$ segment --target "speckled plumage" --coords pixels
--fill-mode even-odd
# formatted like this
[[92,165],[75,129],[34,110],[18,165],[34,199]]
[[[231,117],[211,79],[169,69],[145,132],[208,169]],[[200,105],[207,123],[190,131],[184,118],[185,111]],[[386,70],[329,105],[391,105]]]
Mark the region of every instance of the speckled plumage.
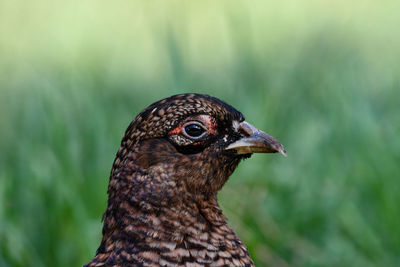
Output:
[[[152,104],[137,116],[129,126],[124,136],[112,168],[108,192],[108,206],[104,215],[103,237],[95,258],[85,266],[254,266],[246,247],[228,225],[217,202],[217,194],[241,160],[251,154],[240,154],[234,149],[225,149],[230,145],[244,136],[234,125],[244,121],[243,115],[231,106],[211,96],[195,94],[184,94],[170,97]],[[207,130],[201,139],[189,138],[182,128],[191,123],[198,123]],[[270,152],[284,151],[283,147]]]

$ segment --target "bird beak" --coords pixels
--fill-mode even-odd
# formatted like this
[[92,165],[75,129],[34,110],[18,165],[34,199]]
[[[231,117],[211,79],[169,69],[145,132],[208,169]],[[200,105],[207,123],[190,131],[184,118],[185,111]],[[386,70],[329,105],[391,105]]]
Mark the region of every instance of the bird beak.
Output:
[[237,152],[237,154],[266,153],[275,153],[279,152],[286,157],[287,155],[285,150],[282,144],[273,137],[266,133],[258,129],[245,121],[239,123],[237,131],[245,135],[244,137],[233,143],[229,145],[226,149],[235,149]]

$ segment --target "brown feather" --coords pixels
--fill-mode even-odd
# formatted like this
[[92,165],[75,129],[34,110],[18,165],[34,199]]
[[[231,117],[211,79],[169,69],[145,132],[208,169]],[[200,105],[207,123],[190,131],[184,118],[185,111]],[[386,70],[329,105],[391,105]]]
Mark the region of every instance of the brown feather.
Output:
[[[206,95],[185,94],[170,97],[150,105],[133,120],[125,133],[111,171],[108,193],[108,205],[104,216],[103,237],[95,258],[85,266],[255,266],[246,247],[228,225],[217,201],[217,194],[241,160],[250,155],[238,155],[233,151],[224,149],[242,136],[232,128],[233,121],[241,122],[245,119],[240,112],[220,100]],[[205,128],[209,129],[204,140],[196,141],[186,138],[182,133],[183,122],[192,120],[192,117],[204,122]]]

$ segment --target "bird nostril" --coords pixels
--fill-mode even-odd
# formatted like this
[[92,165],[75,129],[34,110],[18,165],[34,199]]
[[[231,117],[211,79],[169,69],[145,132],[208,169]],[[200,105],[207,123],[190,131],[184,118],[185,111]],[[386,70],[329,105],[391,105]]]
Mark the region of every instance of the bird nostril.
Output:
[[239,126],[238,131],[247,137],[254,135],[255,131],[255,130],[254,126],[251,125],[245,121],[244,121],[239,124]]
[[251,136],[251,134],[249,134],[249,132],[242,128],[239,128],[239,133],[243,134],[246,138],[247,137]]

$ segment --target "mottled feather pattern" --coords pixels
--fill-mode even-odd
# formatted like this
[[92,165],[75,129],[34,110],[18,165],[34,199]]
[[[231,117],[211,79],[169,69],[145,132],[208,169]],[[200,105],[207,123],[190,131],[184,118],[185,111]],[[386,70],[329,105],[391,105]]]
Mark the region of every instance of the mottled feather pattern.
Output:
[[[226,146],[241,137],[231,125],[245,120],[239,111],[219,100],[210,96],[194,94],[185,94],[170,97],[152,104],[137,116],[129,126],[123,138],[111,171],[108,193],[108,205],[104,216],[103,237],[95,258],[85,266],[254,266],[246,247],[228,225],[217,201],[217,194],[242,159],[251,155],[236,155],[234,151],[225,150]],[[195,142],[180,134],[183,120],[199,119],[210,129],[207,137],[203,140]]]

